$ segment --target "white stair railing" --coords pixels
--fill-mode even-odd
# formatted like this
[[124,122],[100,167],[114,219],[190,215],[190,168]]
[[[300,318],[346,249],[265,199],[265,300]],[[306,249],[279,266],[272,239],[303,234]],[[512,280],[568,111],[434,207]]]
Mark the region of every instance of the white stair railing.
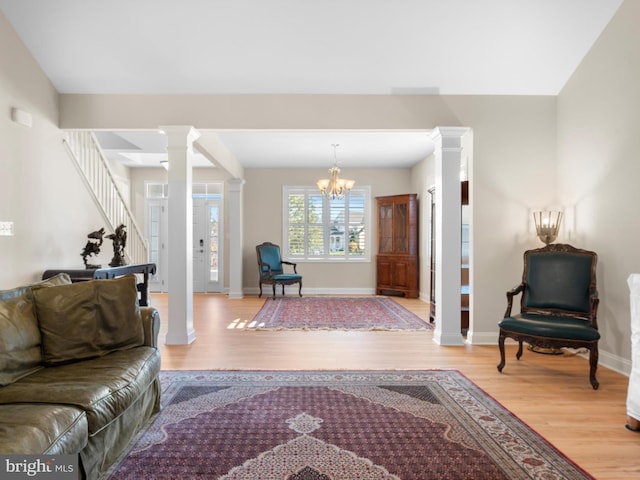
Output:
[[73,162],[96,204],[106,224],[106,233],[112,233],[120,225],[126,225],[127,239],[125,249],[125,256],[128,262],[133,264],[148,263],[148,244],[141,230],[136,223],[134,217],[116,183],[108,163],[93,133],[86,131],[68,131],[65,136],[63,142]]

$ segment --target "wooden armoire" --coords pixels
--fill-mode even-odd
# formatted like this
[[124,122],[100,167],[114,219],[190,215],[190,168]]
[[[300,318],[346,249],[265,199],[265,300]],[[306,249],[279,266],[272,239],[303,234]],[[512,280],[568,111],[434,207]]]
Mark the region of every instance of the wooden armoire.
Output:
[[417,298],[419,294],[418,234],[418,211],[417,194],[404,194],[391,196],[376,197],[377,203],[378,238],[378,250],[376,258],[376,294],[381,295],[397,295],[412,298]]

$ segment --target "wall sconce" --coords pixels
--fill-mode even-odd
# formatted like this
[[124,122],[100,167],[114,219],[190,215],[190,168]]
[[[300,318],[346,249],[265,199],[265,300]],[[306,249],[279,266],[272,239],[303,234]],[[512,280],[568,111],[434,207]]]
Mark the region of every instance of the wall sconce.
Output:
[[557,238],[563,214],[561,211],[538,211],[533,213],[537,234],[540,240],[547,245],[554,242]]

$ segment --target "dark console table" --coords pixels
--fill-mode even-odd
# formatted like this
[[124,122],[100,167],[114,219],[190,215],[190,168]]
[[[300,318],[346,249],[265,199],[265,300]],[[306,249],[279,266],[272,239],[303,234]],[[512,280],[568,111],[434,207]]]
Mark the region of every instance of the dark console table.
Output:
[[84,281],[99,279],[110,279],[129,274],[141,274],[143,277],[143,281],[137,284],[137,289],[140,293],[139,304],[142,306],[148,306],[148,292],[149,276],[156,273],[156,263],[149,263],[147,264],[138,264],[104,268],[92,269],[53,269],[47,270],[43,273],[42,278],[44,280],[60,273],[64,273],[68,274],[74,283]]

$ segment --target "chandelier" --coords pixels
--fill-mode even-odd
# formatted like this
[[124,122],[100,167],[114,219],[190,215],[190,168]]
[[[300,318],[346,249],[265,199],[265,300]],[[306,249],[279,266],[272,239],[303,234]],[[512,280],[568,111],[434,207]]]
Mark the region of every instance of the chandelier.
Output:
[[340,144],[332,144],[334,151],[334,165],[329,169],[330,179],[321,179],[317,181],[317,185],[323,195],[332,199],[340,199],[349,191],[353,188],[356,181],[339,178],[340,170],[337,165],[336,149]]

